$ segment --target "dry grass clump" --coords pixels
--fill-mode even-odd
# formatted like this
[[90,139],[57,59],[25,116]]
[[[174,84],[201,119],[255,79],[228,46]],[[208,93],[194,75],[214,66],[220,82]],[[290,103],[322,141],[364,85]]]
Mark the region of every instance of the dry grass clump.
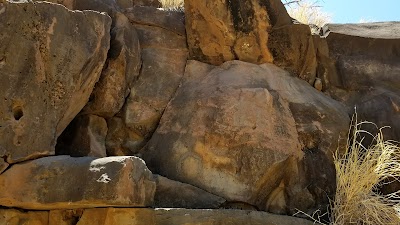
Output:
[[164,9],[179,10],[183,10],[184,6],[184,0],[159,0],[162,5],[162,6]]
[[374,138],[374,144],[367,148],[363,146],[363,135],[372,135],[360,129],[360,127],[363,123],[355,123],[352,127],[351,136],[348,141],[346,152],[342,155],[336,154],[334,160],[336,169],[337,187],[335,198],[332,204],[331,224],[337,225],[352,224],[366,224],[377,225],[400,224],[400,218],[399,214],[400,210],[400,191],[388,195],[384,195],[378,191],[383,183],[388,180],[398,179],[400,176],[400,148],[393,142],[383,140],[382,129]]

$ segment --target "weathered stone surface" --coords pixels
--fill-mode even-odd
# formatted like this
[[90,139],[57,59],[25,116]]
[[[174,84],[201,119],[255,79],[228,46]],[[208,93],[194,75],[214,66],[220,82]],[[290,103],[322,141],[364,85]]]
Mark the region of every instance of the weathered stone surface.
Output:
[[2,171],[4,171],[8,168],[9,164],[6,162],[5,161],[3,158],[0,158],[0,174],[4,172]]
[[96,225],[100,224],[107,225],[112,225],[116,224],[121,225],[144,224],[149,225],[208,225],[212,224],[225,225],[241,225],[245,224],[254,225],[290,225],[294,224],[301,225],[309,225],[313,224],[312,222],[302,219],[286,216],[275,215],[264,212],[237,210],[215,210],[171,209],[122,209],[111,208],[107,209],[89,209],[85,210],[77,225]]
[[82,209],[74,209],[70,210],[51,210],[49,213],[49,225],[76,225],[82,215],[84,210]]
[[209,193],[205,191],[191,185],[168,179],[159,175],[155,175],[154,177],[157,185],[154,200],[154,207],[159,208],[177,208],[200,209],[216,209],[220,208],[223,203],[225,203],[225,199]]
[[306,81],[312,85],[315,81],[316,75],[317,63],[316,52],[314,46],[314,42],[308,25],[300,24],[295,24],[279,27],[275,27],[270,31],[270,35],[268,45],[274,59],[273,63],[278,66],[287,70],[294,75]]
[[97,159],[89,157],[77,158],[72,158],[68,156],[53,156],[39,159],[14,165],[0,176],[0,205],[10,207],[39,210],[85,208],[115,206],[124,207],[142,207],[152,205],[154,196],[155,186],[151,172],[147,168],[143,160],[135,157],[113,157]]
[[271,64],[257,65],[236,61],[224,63],[221,67],[215,67],[195,61],[190,61],[187,66],[184,81],[165,111],[158,127],[147,146],[142,153],[151,170],[169,178],[190,184],[222,197],[229,201],[239,201],[254,205],[261,209],[279,213],[286,213],[294,208],[305,209],[313,207],[317,204],[328,203],[327,196],[334,194],[335,176],[331,155],[337,149],[338,137],[346,137],[349,120],[344,108],[340,104],[320,93],[301,80],[289,76],[286,72]]
[[[157,8],[160,8],[162,6],[159,0],[129,0],[134,3],[132,4],[135,6],[149,6]],[[118,0],[120,1],[122,0]]]
[[[121,111],[113,118],[108,120],[109,134],[108,132],[106,144],[108,155],[131,155],[137,153],[147,142],[156,128],[163,112],[178,87],[184,73],[188,53],[186,45],[186,38],[178,31],[185,28],[182,22],[183,17],[182,13],[163,11],[150,7],[135,7],[127,14],[137,31],[141,48],[141,53],[142,65],[140,74],[130,87],[130,94],[125,103]],[[178,29],[175,29],[178,22]]]
[[121,109],[130,90],[133,81],[139,74],[141,63],[139,40],[135,29],[124,15],[120,13],[116,13],[114,17],[114,26],[111,32],[111,44],[106,63],[99,81],[96,85],[89,102],[84,108],[83,113],[95,114],[104,117],[112,117]]
[[152,7],[140,6],[136,6],[126,10],[124,13],[129,19],[132,23],[146,25],[163,28],[170,31],[182,36],[185,36],[186,32],[185,31],[185,13],[178,11],[168,11]]
[[[217,1],[207,0],[203,1],[187,0],[185,2],[186,28],[190,55],[191,59],[197,60],[215,65],[219,65],[227,61],[236,59],[253,63],[258,63],[273,62],[273,56],[268,48],[269,38],[268,30],[272,28],[269,11],[274,11],[284,5],[279,1],[272,1],[272,3],[254,0],[244,1]],[[283,9],[281,17],[285,17],[290,18]]]
[[[384,129],[383,131],[386,139],[400,140],[400,115],[399,117],[400,94],[400,22],[384,22],[382,23],[356,24],[329,24],[324,27],[329,56],[336,66],[336,71],[330,73],[328,77],[330,86],[327,93],[347,105],[349,113],[354,113],[354,107],[356,106],[356,111],[360,120],[366,120],[376,123],[378,127],[391,126],[391,129]],[[372,132],[377,130],[368,130]]]
[[48,225],[49,223],[49,213],[44,211],[40,212],[41,211],[29,212],[24,212],[13,209],[0,209],[0,225]]
[[56,147],[56,155],[69,155],[75,157],[89,156],[98,157],[105,157],[107,156],[106,152],[105,141],[108,129],[106,120],[104,118],[93,115],[83,115],[75,118],[58,139]]
[[6,151],[4,156],[9,164],[41,156],[54,154],[56,139],[87,102],[95,84],[99,78],[109,47],[111,18],[106,15],[90,11],[70,11],[60,5],[42,2],[31,3],[9,4],[1,5],[0,24],[0,77],[2,81],[0,85],[0,95],[4,99],[0,104],[0,144]]

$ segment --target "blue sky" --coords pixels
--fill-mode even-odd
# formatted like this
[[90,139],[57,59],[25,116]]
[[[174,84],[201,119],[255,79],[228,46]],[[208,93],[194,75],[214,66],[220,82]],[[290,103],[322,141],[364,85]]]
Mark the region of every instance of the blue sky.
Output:
[[400,21],[400,0],[320,0],[318,4],[322,6],[322,10],[331,14],[333,23],[357,23],[361,21],[367,22],[390,21]]

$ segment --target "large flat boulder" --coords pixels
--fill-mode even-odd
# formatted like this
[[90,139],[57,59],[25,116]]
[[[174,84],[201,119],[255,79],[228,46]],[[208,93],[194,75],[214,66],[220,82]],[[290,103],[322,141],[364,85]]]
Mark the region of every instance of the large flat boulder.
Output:
[[316,90],[300,79],[291,77],[287,72],[271,64],[258,65],[237,61],[226,62],[222,66],[217,67],[195,61],[189,61],[182,84],[164,112],[159,126],[146,147],[141,153],[152,171],[172,179],[190,184],[234,202],[243,202],[256,206],[260,209],[280,213],[287,213],[295,208],[302,209],[311,208],[318,204],[329,203],[327,196],[333,196],[335,189],[335,173],[332,162],[332,153],[337,150],[339,137],[346,138],[349,119],[343,106]]
[[144,224],[149,225],[167,225],[171,224],[178,225],[206,225],[210,224],[231,225],[240,225],[244,224],[255,225],[290,225],[294,224],[301,225],[311,225],[312,222],[302,219],[287,216],[275,215],[263,212],[238,210],[204,210],[182,209],[121,209],[112,208],[108,209],[91,209],[85,210],[77,225],[96,225],[101,224],[108,225],[112,225],[116,224],[121,225]]
[[54,149],[57,138],[87,102],[95,84],[98,80],[105,61],[109,47],[111,19],[106,15],[91,11],[71,11],[60,5],[42,2],[34,3],[7,3],[0,6],[0,67],[0,95],[3,99],[0,104],[0,148],[5,149],[5,153],[1,155],[9,163],[14,163],[41,156],[54,154]]
[[115,206],[122,207],[139,207],[152,206],[155,188],[152,174],[147,168],[143,160],[135,157],[113,157],[96,159],[91,157],[74,158],[67,156],[55,156],[53,157],[47,157],[23,163],[15,164],[0,176],[0,206],[15,207],[25,209],[41,210],[60,209],[86,208]]

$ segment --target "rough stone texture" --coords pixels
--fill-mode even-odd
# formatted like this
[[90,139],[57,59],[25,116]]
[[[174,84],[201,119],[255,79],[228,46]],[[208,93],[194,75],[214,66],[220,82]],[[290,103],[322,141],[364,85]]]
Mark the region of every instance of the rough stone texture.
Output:
[[[157,8],[160,8],[162,6],[159,0],[131,0],[129,1],[133,2],[133,6],[149,6]],[[125,1],[123,0],[116,0],[119,1]]]
[[159,208],[177,208],[200,209],[216,209],[220,208],[223,203],[225,203],[225,199],[209,193],[205,191],[191,185],[168,179],[159,175],[155,175],[154,177],[157,185],[154,200],[154,207]]
[[2,99],[0,106],[0,145],[6,150],[5,155],[7,163],[13,163],[41,156],[54,154],[56,139],[87,102],[95,84],[99,78],[109,48],[111,19],[106,15],[90,11],[70,11],[59,5],[42,2],[34,3],[6,4],[0,7],[0,31],[0,77],[2,81],[0,85],[0,95]]
[[317,91],[303,81],[289,76],[286,72],[271,64],[267,64],[259,66],[239,61],[228,62],[219,67],[215,67],[195,61],[189,61],[183,83],[165,111],[159,126],[145,149],[141,152],[151,170],[169,178],[190,184],[222,197],[229,201],[237,201],[254,205],[263,210],[280,213],[287,213],[295,208],[307,210],[318,204],[328,203],[327,196],[334,195],[335,175],[331,157],[337,146],[339,137],[347,137],[349,119],[344,109],[340,104]]
[[6,162],[5,162],[3,158],[0,158],[0,174],[4,172],[2,171],[4,171],[8,168],[9,164]]
[[146,143],[153,133],[157,126],[165,108],[177,89],[183,75],[188,53],[186,45],[186,39],[180,30],[184,30],[183,19],[183,14],[179,12],[164,11],[150,7],[135,7],[127,14],[137,31],[141,48],[141,53],[142,65],[139,77],[135,80],[131,86],[130,94],[125,103],[120,113],[113,118],[108,120],[108,125],[110,129],[106,140],[107,151],[109,155],[129,155],[137,153]]
[[[24,212],[13,209],[0,209],[0,225],[49,225],[49,213],[44,211],[40,212],[39,211],[31,212]],[[60,225],[64,225],[62,224],[57,224]]]
[[[369,121],[374,123],[379,127],[391,126],[383,130],[385,140],[400,140],[400,26],[400,22],[380,22],[378,23],[354,24],[328,24],[323,28],[327,49],[328,54],[335,67],[329,66],[325,66],[327,74],[326,78],[328,86],[326,92],[334,98],[344,103],[348,108],[349,115],[355,112],[355,106],[359,121]],[[400,190],[400,182],[394,182],[384,187],[382,191],[386,193],[392,191]],[[375,126],[364,126],[363,129],[375,134],[377,131]],[[371,139],[367,138],[366,147],[370,144]]]
[[107,156],[106,152],[105,141],[108,129],[106,120],[104,118],[93,115],[83,115],[75,118],[58,139],[56,147],[56,155],[69,155],[75,157],[89,156],[98,157],[105,157]]
[[315,82],[317,63],[316,52],[314,46],[314,41],[308,25],[300,24],[295,24],[279,27],[274,27],[270,32],[270,36],[268,46],[274,59],[273,63],[278,66],[287,70],[294,75],[306,81],[311,84]]
[[77,158],[72,158],[68,156],[53,156],[39,159],[14,165],[0,176],[0,205],[10,207],[39,210],[85,208],[115,206],[124,207],[142,207],[152,205],[155,189],[155,184],[151,173],[147,168],[143,160],[135,157],[113,157],[97,159],[89,157]]
[[216,225],[241,225],[245,224],[254,225],[290,225],[294,224],[299,225],[312,225],[312,222],[302,219],[291,217],[271,214],[263,212],[236,210],[208,210],[174,209],[121,209],[111,208],[109,209],[89,209],[85,210],[77,225],[96,225],[100,224],[107,225],[112,225],[116,224],[121,225],[144,224],[149,225]]
[[120,111],[130,90],[133,80],[138,77],[140,69],[141,63],[139,40],[135,28],[130,23],[128,19],[122,13],[117,13],[114,18],[114,26],[111,32],[111,44],[106,63],[99,81],[96,85],[89,102],[84,109],[83,113],[95,114],[104,117],[110,118]]
[[186,27],[190,56],[190,58],[215,65],[219,65],[226,61],[237,59],[244,61],[255,63],[273,62],[273,57],[267,46],[269,37],[267,30],[271,29],[271,23],[268,12],[268,3],[254,0],[244,1],[237,0],[231,1],[218,1],[206,0],[202,1],[192,0],[185,0]]
[[127,10],[123,13],[130,19],[130,21],[136,24],[140,24],[145,25],[159,27],[173,32],[184,37],[186,33],[185,30],[185,13],[178,11],[167,11],[162,9],[158,9],[153,7],[137,6]]
[[336,67],[336,71],[329,76],[331,86],[327,93],[346,104],[350,113],[354,113],[354,106],[356,106],[359,119],[376,123],[379,126],[390,126],[393,128],[384,130],[385,138],[396,140],[400,140],[400,115],[399,117],[400,94],[400,22],[385,22],[383,23],[355,24],[338,25],[340,24],[329,24],[324,28],[330,56],[335,63]]
[[70,210],[51,210],[49,213],[49,225],[76,225],[82,215],[84,210],[82,209],[74,209]]

